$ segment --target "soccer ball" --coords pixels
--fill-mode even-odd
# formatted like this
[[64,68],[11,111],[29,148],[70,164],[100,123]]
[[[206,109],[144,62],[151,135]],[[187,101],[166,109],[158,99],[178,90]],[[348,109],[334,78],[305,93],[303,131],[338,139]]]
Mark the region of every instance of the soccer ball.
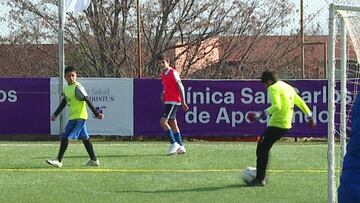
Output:
[[245,183],[248,184],[250,183],[255,179],[256,175],[256,168],[252,167],[247,167],[243,172],[243,178]]

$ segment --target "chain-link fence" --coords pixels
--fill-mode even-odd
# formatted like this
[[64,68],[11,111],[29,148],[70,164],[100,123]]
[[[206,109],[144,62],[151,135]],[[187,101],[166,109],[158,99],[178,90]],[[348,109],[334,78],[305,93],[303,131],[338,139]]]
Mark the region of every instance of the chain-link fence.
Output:
[[[196,0],[168,2],[160,1],[140,1],[140,23],[141,39],[137,38],[137,16],[136,1],[92,0],[90,7],[82,14],[67,13],[66,17],[65,32],[65,64],[77,66],[81,71],[80,75],[87,77],[137,77],[137,41],[141,40],[142,68],[143,77],[158,77],[160,71],[156,63],[156,55],[163,53],[167,53],[185,78],[257,78],[266,67],[280,70],[284,78],[324,78],[326,74],[326,53],[325,48],[327,39],[328,5],[327,0],[317,1],[303,0],[304,38],[304,63],[301,54],[301,0],[273,0],[255,1],[251,0],[235,1],[212,0],[207,2]],[[2,77],[39,77],[58,76],[58,47],[57,43],[58,11],[56,0],[2,0],[0,4],[0,69]],[[301,73],[305,69],[305,76]]]
[[[305,74],[298,75],[299,78],[326,78],[327,72],[327,61],[328,21],[328,10],[329,4],[325,0],[319,1],[302,0],[297,0],[296,5],[298,12],[297,22],[299,22],[299,30],[301,27],[301,5],[303,9],[302,17],[303,15],[303,31],[304,35],[303,40],[303,47],[304,53],[302,60],[300,55],[300,60],[299,69],[303,70]],[[301,29],[300,32],[301,35]]]
[[0,71],[1,77],[45,77],[57,75],[57,45],[55,40],[50,41],[50,38],[40,33],[45,20],[37,16],[27,14],[27,9],[32,6],[36,6],[36,1],[26,4],[20,5],[19,1],[11,1],[6,0],[0,2]]

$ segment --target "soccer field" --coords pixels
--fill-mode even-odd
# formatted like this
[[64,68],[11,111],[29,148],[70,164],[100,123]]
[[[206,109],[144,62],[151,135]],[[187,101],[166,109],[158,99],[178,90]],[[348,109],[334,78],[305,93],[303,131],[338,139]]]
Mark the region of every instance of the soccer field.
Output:
[[165,155],[168,146],[167,142],[94,142],[94,147],[100,162],[100,167],[87,167],[82,164],[88,159],[86,151],[81,142],[71,142],[63,160],[63,168],[58,169],[46,164],[45,159],[55,157],[59,146],[59,142],[33,142],[29,143],[19,142],[0,142],[0,189],[1,193],[0,202],[245,202],[287,202],[327,202],[327,143],[290,143],[282,142],[276,143],[271,151],[267,187],[246,187],[241,177],[241,170],[248,166],[255,166],[255,155],[256,143],[230,142],[194,142],[186,143],[187,155],[169,156]]

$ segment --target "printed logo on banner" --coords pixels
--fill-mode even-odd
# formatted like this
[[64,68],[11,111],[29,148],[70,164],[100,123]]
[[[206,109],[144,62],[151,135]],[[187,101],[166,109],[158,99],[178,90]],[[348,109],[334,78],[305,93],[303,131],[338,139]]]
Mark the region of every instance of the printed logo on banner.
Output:
[[[105,104],[108,103],[114,103],[115,101],[115,96],[111,94],[110,88],[104,88],[106,89],[100,88],[92,88],[86,91],[89,92],[89,98],[95,105],[95,107],[98,112],[104,114],[104,112],[108,105]],[[95,104],[100,104],[102,105],[98,106]],[[92,116],[95,118],[95,115]]]
[[[251,123],[245,116],[248,111],[262,111],[270,106],[270,102],[265,87],[258,81],[252,80],[246,81],[236,80],[232,81],[210,80],[184,80],[186,101],[190,108],[187,112],[179,111],[177,116],[179,125],[182,126],[182,130],[186,135],[203,136],[214,135],[231,136],[258,135],[266,126],[269,117],[264,116],[255,123]],[[313,113],[313,119],[318,125],[312,129],[307,128],[305,115],[296,107],[293,118],[293,128],[289,134],[291,136],[305,134],[315,136],[325,136],[327,132],[328,113],[327,106],[328,98],[327,81],[323,80],[294,80],[289,82],[309,106]],[[163,108],[158,98],[162,88],[160,80],[146,80],[136,80],[136,85],[134,105],[135,113],[135,133],[143,135],[157,135],[163,132],[158,126],[159,115]],[[346,96],[347,103],[351,103],[355,99],[355,95],[351,94],[353,86],[349,86]],[[335,90],[335,98],[336,102],[340,102],[340,95],[339,90]],[[157,91],[149,91],[149,89],[155,90]]]
[[[189,124],[210,124],[213,118],[216,124],[222,123],[231,125],[232,128],[244,123],[252,123],[244,117],[248,111],[262,110],[270,105],[270,101],[265,91],[266,90],[259,90],[258,86],[252,87],[243,87],[239,90],[239,94],[235,91],[228,90],[226,91],[213,91],[210,87],[206,87],[203,89],[198,88],[195,92],[193,86],[187,87],[186,96],[187,103],[191,106],[189,111],[185,113],[185,121]],[[327,86],[324,85],[315,90],[305,90],[301,91],[295,87],[296,91],[310,107],[313,113],[314,121],[326,124],[328,121],[328,113],[326,107],[328,98],[327,95]],[[305,115],[299,110],[294,111],[293,123],[305,123]],[[346,97],[346,101],[348,104],[354,101],[356,95],[352,95],[351,92],[347,92]],[[340,103],[340,92],[335,89],[335,102]],[[266,124],[270,117],[268,116],[258,120],[261,124]],[[203,106],[205,105],[212,108],[204,108],[200,112],[198,106]],[[236,108],[231,108],[235,105],[239,106]],[[214,110],[216,106],[218,107],[216,111]],[[318,109],[321,105],[321,110]]]
[[[133,97],[133,79],[98,78],[79,78],[79,82],[85,87],[89,99],[97,110],[105,115],[104,119],[100,120],[93,118],[93,114],[89,114],[88,125],[88,130],[91,135],[115,135],[126,136],[133,135],[133,121],[132,117],[133,113]],[[58,104],[58,79],[54,77],[52,84],[52,92],[56,93],[52,95],[51,102],[52,106],[51,111],[55,110]],[[58,134],[60,130],[59,126],[59,122],[51,122],[51,130],[52,134]],[[88,109],[88,113],[91,113],[90,109]]]
[[7,102],[5,101],[12,103],[17,102],[17,98],[18,99],[16,90],[11,90],[7,91],[3,90],[0,90],[0,102]]
[[1,90],[0,88],[0,110],[5,116],[1,119],[0,134],[47,134],[50,132],[49,119],[49,108],[50,104],[49,100],[50,90],[48,78],[2,78],[0,81]]
[[89,93],[89,99],[93,102],[114,102],[115,100],[115,99],[114,95],[111,95],[110,92],[110,88],[103,89],[101,88],[92,88],[86,91]]

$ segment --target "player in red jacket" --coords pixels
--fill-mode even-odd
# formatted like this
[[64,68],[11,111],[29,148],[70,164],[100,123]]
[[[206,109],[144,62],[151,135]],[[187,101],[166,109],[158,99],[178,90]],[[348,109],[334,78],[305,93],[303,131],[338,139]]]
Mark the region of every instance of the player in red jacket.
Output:
[[182,142],[181,134],[177,122],[176,117],[176,113],[179,107],[182,106],[183,110],[186,111],[190,108],[187,106],[185,99],[184,87],[182,83],[178,72],[174,68],[170,66],[168,58],[164,55],[161,55],[157,58],[158,64],[163,68],[161,78],[162,80],[163,90],[161,94],[161,99],[164,105],[162,116],[160,122],[161,127],[166,133],[168,137],[171,144],[168,150],[167,154],[170,155],[178,154],[182,154],[186,153],[185,147]]

